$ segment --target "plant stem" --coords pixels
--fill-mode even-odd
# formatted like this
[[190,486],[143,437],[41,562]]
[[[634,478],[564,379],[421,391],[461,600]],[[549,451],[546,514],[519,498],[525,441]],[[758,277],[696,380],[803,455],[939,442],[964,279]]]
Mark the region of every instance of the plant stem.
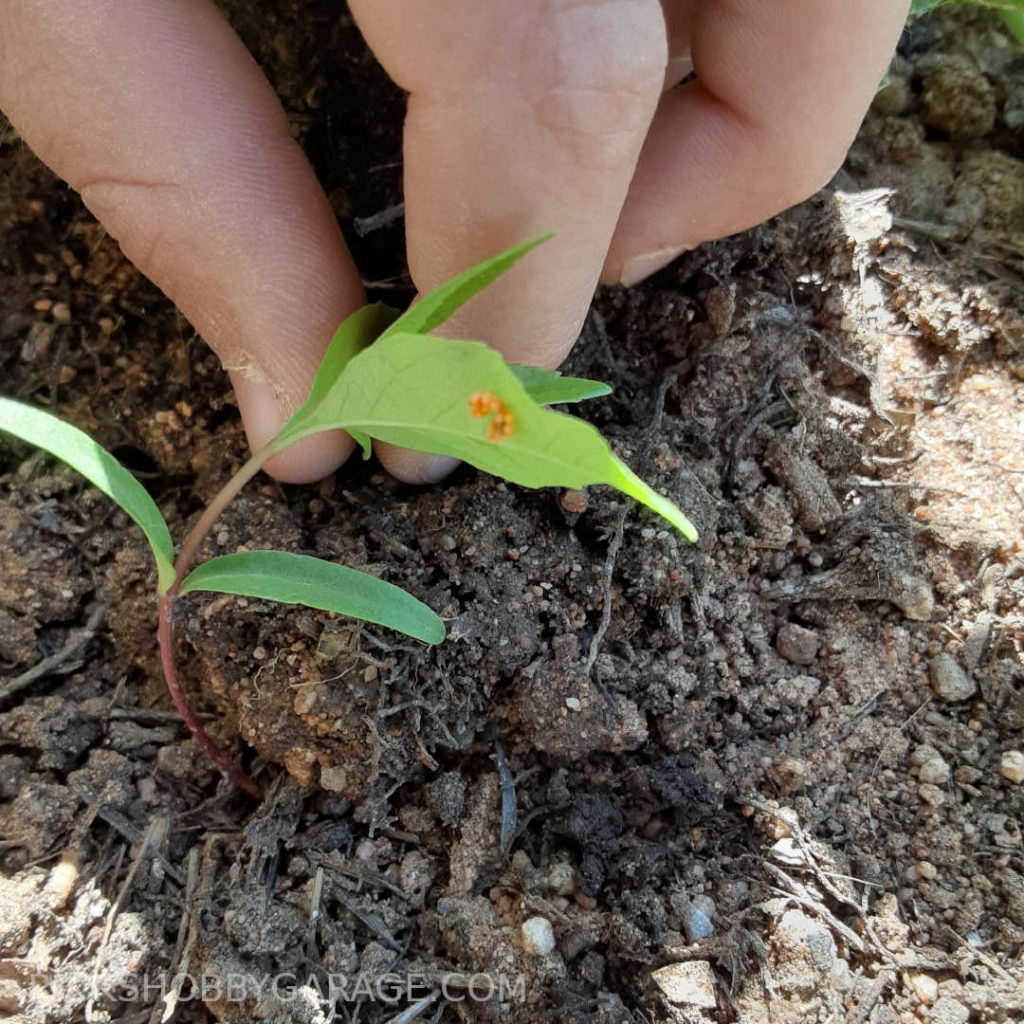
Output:
[[258,786],[205,730],[187,702],[175,665],[173,637],[173,618],[180,587],[191,566],[200,546],[225,508],[271,457],[278,452],[279,447],[272,442],[252,456],[218,493],[209,504],[186,537],[174,564],[175,578],[170,587],[158,597],[158,642],[165,681],[172,700],[189,730],[220,768],[225,771],[236,785],[260,799],[262,794]]
[[259,787],[207,733],[186,700],[175,666],[173,644],[173,616],[175,596],[168,594],[159,596],[158,605],[159,624],[158,635],[161,663],[167,687],[174,703],[187,727],[219,767],[226,772],[236,785],[258,798],[263,797]]
[[272,442],[251,457],[231,478],[211,501],[184,540],[174,564],[175,572],[175,581],[167,593],[177,595],[177,591],[189,570],[200,546],[223,511],[244,487],[259,471],[268,460],[279,451]]

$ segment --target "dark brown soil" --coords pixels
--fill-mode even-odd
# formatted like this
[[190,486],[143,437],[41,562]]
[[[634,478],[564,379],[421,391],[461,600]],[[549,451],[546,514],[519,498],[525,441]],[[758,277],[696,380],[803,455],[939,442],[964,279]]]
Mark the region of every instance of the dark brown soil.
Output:
[[[316,487],[251,486],[220,522],[206,554],[260,546],[306,551],[372,572],[410,590],[446,618],[450,639],[434,650],[332,615],[224,596],[184,600],[178,626],[181,664],[195,705],[268,789],[263,805],[228,789],[172,711],[156,665],[152,567],[137,532],[119,511],[51,460],[0,437],[0,1011],[26,1021],[157,1020],[178,983],[175,1020],[342,1020],[789,1021],[1005,1021],[1024,1015],[1024,861],[1021,844],[1024,702],[1024,163],[1024,59],[992,16],[958,9],[913,27],[842,171],[823,193],[759,229],[693,251],[642,287],[601,291],[569,369],[613,383],[615,393],[582,409],[628,461],[691,514],[703,538],[691,548],[650,515],[603,489],[580,495],[524,491],[463,468],[442,488],[411,490],[359,462]],[[203,343],[10,130],[0,133],[0,330],[4,393],[54,409],[107,446],[148,485],[178,535],[246,454],[227,378]],[[363,221],[400,200],[402,97],[371,60],[351,22],[327,3],[248,5],[232,0],[227,9],[280,93],[369,282],[394,303],[408,299],[400,220],[377,230]],[[20,674],[71,643],[91,621],[95,634],[48,674],[12,692]],[[399,978],[397,1002],[374,986],[384,973]],[[320,1002],[334,976],[338,1005]]]

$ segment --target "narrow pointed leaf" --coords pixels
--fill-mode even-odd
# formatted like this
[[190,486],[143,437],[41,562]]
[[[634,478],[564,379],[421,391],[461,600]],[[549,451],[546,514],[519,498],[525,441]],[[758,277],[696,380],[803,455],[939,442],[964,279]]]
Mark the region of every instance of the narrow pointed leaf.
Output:
[[360,308],[345,319],[335,332],[319,366],[310,389],[308,400],[316,403],[324,396],[351,359],[375,340],[399,315],[399,311],[380,301]]
[[567,404],[574,403],[610,394],[612,390],[610,386],[602,382],[582,378],[564,377],[559,371],[518,364],[510,364],[509,368],[522,385],[531,399],[538,405]]
[[550,233],[509,249],[478,264],[448,281],[420,299],[384,331],[382,337],[398,333],[413,333],[426,334],[442,324],[459,308],[476,294],[503,274],[531,250],[552,237]]
[[479,342],[400,333],[385,336],[352,360],[349,368],[291,441],[307,434],[335,428],[354,429],[391,444],[441,455],[454,456],[488,472],[528,487],[557,486],[580,488],[590,484],[608,484],[636,498],[667,519],[692,541],[697,532],[680,510],[649,487],[618,460],[596,429],[582,420],[537,406],[498,352]]
[[167,526],[157,506],[141,484],[115,459],[83,431],[38,408],[0,397],[0,429],[49,452],[69,465],[119,505],[141,528],[151,548],[157,564],[159,584],[162,592],[174,581],[173,546]]
[[445,630],[442,620],[424,604],[398,587],[365,573],[309,556],[277,551],[249,551],[218,557],[199,565],[183,581],[180,592],[211,591],[259,598],[336,612],[391,628],[434,645],[444,640]]
[[330,390],[353,357],[373,342],[399,315],[399,311],[381,302],[377,302],[360,308],[346,318],[336,330],[316,372],[306,401],[279,433],[279,437],[284,436],[314,408]]

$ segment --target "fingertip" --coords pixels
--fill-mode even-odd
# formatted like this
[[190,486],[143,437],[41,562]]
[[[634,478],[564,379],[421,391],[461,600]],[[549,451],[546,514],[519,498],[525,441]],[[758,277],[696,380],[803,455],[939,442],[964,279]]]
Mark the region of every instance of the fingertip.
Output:
[[[323,479],[343,464],[354,450],[354,443],[351,437],[343,431],[335,430],[304,438],[267,462],[263,470],[281,483],[295,484],[310,483]],[[270,385],[245,377],[239,371],[231,374],[234,389],[251,449],[257,452],[268,443],[286,422],[287,417]]]
[[350,436],[343,431],[335,430],[305,438],[295,443],[284,452],[268,461],[263,470],[282,484],[304,484],[316,482],[328,476],[336,470],[349,458],[355,446]]
[[390,475],[404,483],[416,485],[432,484],[441,481],[460,465],[460,459],[409,450],[383,443],[376,443],[374,449],[381,463]]

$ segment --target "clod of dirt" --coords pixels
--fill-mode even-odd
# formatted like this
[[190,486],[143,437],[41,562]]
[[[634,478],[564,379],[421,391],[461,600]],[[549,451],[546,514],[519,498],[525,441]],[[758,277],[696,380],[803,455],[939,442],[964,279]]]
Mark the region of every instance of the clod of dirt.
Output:
[[922,76],[922,119],[926,125],[941,130],[958,139],[973,139],[986,135],[994,127],[997,109],[995,92],[988,80],[972,59],[960,54],[945,55],[937,54],[917,63],[917,70]]
[[428,789],[428,801],[444,826],[453,827],[458,823],[462,815],[466,799],[466,783],[461,773],[454,771],[441,773],[433,780]]
[[524,669],[520,672],[508,714],[510,723],[530,746],[560,759],[576,761],[596,751],[619,751],[635,749],[647,739],[646,721],[633,701],[617,694],[610,696],[593,687],[584,669],[577,639],[574,635],[564,635],[554,642],[552,660]]
[[779,631],[776,638],[776,648],[781,656],[794,664],[809,665],[815,660],[821,642],[818,634],[811,630],[793,623],[786,623]]
[[787,437],[777,437],[765,451],[765,462],[776,475],[790,494],[796,504],[798,520],[805,529],[812,531],[821,530],[842,516],[842,508],[835,496],[826,476],[816,463],[801,452],[794,441]]

